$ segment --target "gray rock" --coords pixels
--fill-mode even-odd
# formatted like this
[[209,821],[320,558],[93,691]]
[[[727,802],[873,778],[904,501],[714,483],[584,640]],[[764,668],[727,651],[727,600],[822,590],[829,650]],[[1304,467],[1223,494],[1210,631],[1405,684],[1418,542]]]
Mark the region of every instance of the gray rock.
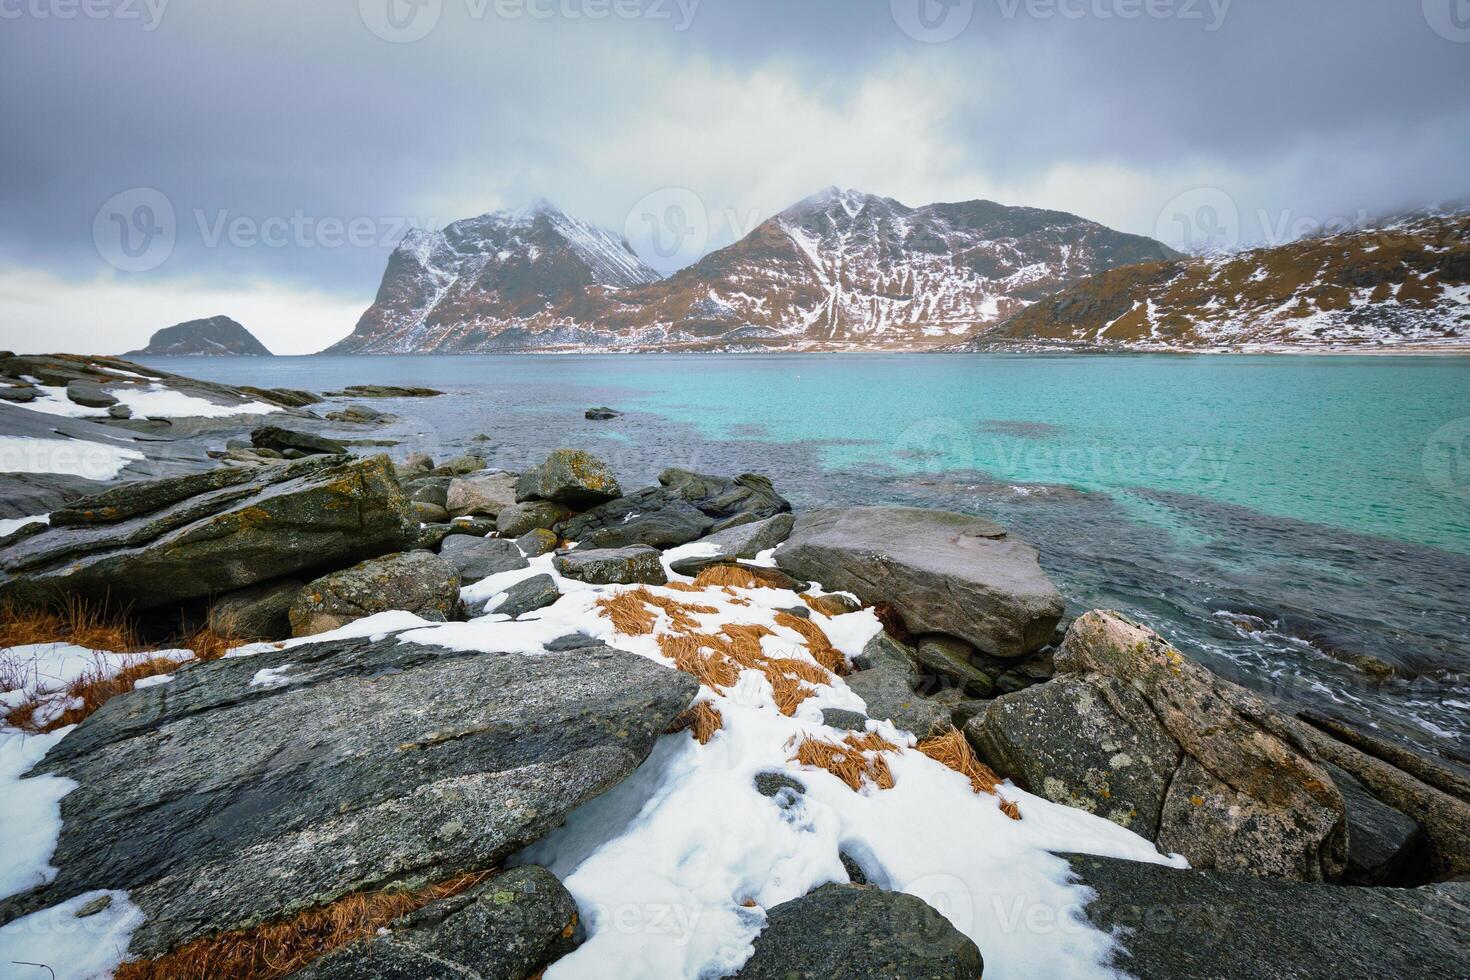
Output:
[[621,496],[621,487],[604,462],[587,453],[570,449],[560,449],[553,452],[546,461],[522,474],[517,484],[517,501],[547,500],[556,502],[578,510],[588,509]]
[[752,782],[757,792],[766,797],[771,798],[775,797],[784,790],[788,790],[798,795],[806,793],[806,785],[788,774],[777,771],[763,771],[756,774]]
[[463,476],[485,470],[488,466],[484,459],[476,455],[467,454],[448,459],[431,471],[431,475],[440,476]]
[[333,630],[361,618],[392,610],[404,610],[433,621],[447,621],[458,608],[461,580],[453,565],[430,552],[414,551],[373,559],[315,580],[299,591],[289,610],[292,633],[296,637],[310,636]]
[[506,507],[515,503],[515,487],[518,477],[513,473],[496,472],[485,472],[452,479],[447,488],[446,507],[452,516],[482,515],[494,518]]
[[1158,722],[1144,697],[1122,680],[1067,675],[1019,694],[996,698],[985,713],[967,722],[964,732],[978,753],[998,773],[1011,778],[1049,800],[1097,814],[1152,840],[1157,837],[1165,798],[1183,753]]
[[943,734],[953,728],[950,710],[944,705],[924,697],[915,690],[918,677],[914,665],[913,652],[881,632],[866,645],[854,662],[860,669],[845,678],[849,688],[865,701],[867,716],[877,720],[887,720],[922,739]]
[[593,584],[666,584],[667,577],[656,549],[644,545],[620,549],[578,550],[557,555],[553,560],[553,565],[559,573],[567,577]]
[[497,520],[487,517],[474,516],[454,518],[450,523],[450,533],[456,535],[465,535],[483,538],[498,533]]
[[529,501],[508,505],[501,510],[497,518],[497,530],[502,536],[515,538],[537,529],[549,530],[566,521],[571,515],[571,511],[563,505],[549,501]]
[[600,646],[528,657],[517,653],[468,653],[386,637],[321,643],[188,666],[170,683],[112,699],[65,738],[37,769],[77,782],[61,804],[62,828],[53,860],[61,870],[47,886],[0,902],[0,923],[93,889],[124,888],[146,916],[129,946],[133,955],[153,956],[194,937],[276,918],[356,892],[396,884],[417,888],[468,871],[491,868],[560,824],[573,809],[630,775],[697,692],[697,681],[637,656]]
[[733,479],[694,473],[686,470],[672,468],[660,473],[659,483],[716,521],[710,530],[717,533],[739,525],[756,522],[791,510],[790,504],[776,492],[768,478],[757,474],[744,474]]
[[288,429],[272,425],[265,425],[251,431],[251,443],[258,448],[272,449],[285,454],[292,450],[308,455],[339,455],[348,452],[344,443],[318,434]]
[[251,586],[219,596],[210,608],[207,621],[208,628],[219,636],[238,641],[271,641],[287,639],[292,635],[289,614],[290,605],[306,583],[294,578],[284,578]]
[[413,540],[418,530],[385,456],[357,460],[326,456],[258,470],[225,468],[192,475],[118,486],[53,512],[52,528],[0,549],[0,596],[28,602],[49,602],[68,595],[143,609],[227,592],[264,581],[398,551]]
[[388,414],[369,406],[353,404],[335,411],[327,412],[325,416],[328,420],[360,424],[368,424],[380,422],[392,418]]
[[423,524],[419,529],[412,543],[407,550],[437,551],[443,541],[456,531],[455,525],[442,523]]
[[487,607],[485,611],[517,618],[524,614],[550,606],[561,597],[552,575],[536,575],[517,583],[506,590],[504,599],[495,605]]
[[6,384],[0,386],[0,401],[6,401],[16,403],[26,403],[33,402],[38,396],[38,392],[35,387],[28,385]]
[[600,645],[601,641],[582,633],[573,633],[553,640],[545,644],[545,650],[552,652],[562,652],[581,649]]
[[515,542],[518,548],[528,557],[537,557],[554,552],[560,543],[558,536],[550,530],[539,528],[535,528],[516,538]]
[[835,728],[852,731],[861,732],[866,730],[867,716],[859,712],[831,708],[822,710],[822,720],[824,725]]
[[424,476],[405,480],[402,485],[405,493],[410,501],[431,503],[447,510],[448,490],[453,478],[445,476]]
[[594,407],[586,410],[585,417],[588,420],[601,421],[610,420],[614,418],[620,417],[623,413],[608,407]]
[[820,510],[799,516],[788,541],[776,554],[777,563],[788,572],[818,581],[827,589],[850,592],[869,605],[887,603],[914,633],[941,633],[964,639],[988,654],[1016,658],[1038,649],[1049,641],[1064,609],[1062,597],[1039,566],[1036,550],[989,521],[964,515],[911,508],[862,507],[843,510]]
[[973,698],[988,698],[993,693],[994,683],[990,676],[972,664],[971,659],[976,653],[974,647],[962,640],[938,634],[931,634],[920,639],[915,648],[915,658],[920,674],[919,689],[926,690],[957,688]]
[[1324,767],[1343,796],[1347,811],[1348,829],[1348,860],[1344,880],[1350,884],[1365,885],[1401,884],[1400,876],[1410,868],[1423,843],[1423,828],[1411,817],[1379,800],[1355,776],[1335,765],[1325,762]]
[[1182,869],[1089,856],[1068,858],[1083,883],[1097,893],[1084,912],[1092,924],[1107,933],[1116,930],[1123,952],[1110,966],[1146,980],[1185,977],[1207,980],[1336,980],[1346,972],[1365,977],[1470,977],[1470,947],[1463,939],[1470,931],[1470,883],[1453,883],[1414,889],[1363,888],[1278,881],[1240,874]]
[[456,569],[462,582],[469,584],[499,573],[525,568],[530,564],[512,540],[479,538],[466,535],[452,535],[443,540],[439,553],[440,557]]
[[99,408],[108,408],[118,404],[119,400],[99,384],[93,382],[81,380],[73,380],[66,385],[66,394],[69,400],[76,404],[86,407]]
[[1195,867],[1305,880],[1333,880],[1344,870],[1347,852],[1345,810],[1341,795],[1308,749],[1297,726],[1258,696],[1217,678],[1167,644],[1160,636],[1114,612],[1092,611],[1075,621],[1056,657],[1057,679],[995,700],[983,716],[967,724],[966,734],[996,771],[1024,782],[1038,795],[1104,815],[1156,842],[1162,851],[1182,853]]
[[443,524],[449,522],[449,513],[446,508],[429,501],[414,500],[409,503],[416,520],[423,524]]
[[831,884],[769,910],[766,928],[754,941],[754,954],[734,976],[747,980],[854,980],[882,977],[886,980],[979,980],[984,966],[979,949],[936,910],[917,897],[865,886]]
[[129,419],[132,415],[132,411],[127,405],[121,404],[116,404],[108,407],[107,412],[108,416],[114,419]]
[[692,557],[676,560],[669,565],[674,572],[684,575],[696,575],[706,567],[741,559],[754,559],[761,553],[775,547],[785,541],[794,523],[794,517],[787,512],[765,519],[735,526],[699,539],[700,544],[708,545],[717,549],[713,555],[702,557]]
[[339,391],[326,392],[326,397],[369,398],[419,398],[443,395],[442,391],[426,387],[361,384],[350,385]]
[[575,949],[578,920],[577,903],[550,871],[527,865],[498,874],[463,894],[435,902],[395,922],[389,932],[336,950],[289,975],[294,980],[522,980]]
[[704,535],[714,522],[695,507],[662,487],[653,486],[602,504],[566,522],[561,531],[568,539],[590,547],[617,548],[639,545],[666,548],[684,544]]
[[407,480],[417,476],[427,475],[434,467],[432,457],[423,453],[411,453],[400,463],[395,464],[395,472],[400,480]]

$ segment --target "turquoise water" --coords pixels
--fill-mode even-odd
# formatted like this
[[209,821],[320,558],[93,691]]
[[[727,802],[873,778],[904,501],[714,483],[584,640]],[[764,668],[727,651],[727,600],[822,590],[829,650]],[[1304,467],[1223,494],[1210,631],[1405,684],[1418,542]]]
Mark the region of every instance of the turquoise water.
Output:
[[[503,469],[524,469],[561,444],[589,448],[608,459],[627,487],[646,485],[671,464],[718,473],[764,471],[797,506],[894,502],[990,515],[1034,542],[1074,611],[1105,605],[1135,613],[1220,672],[1291,702],[1325,707],[1470,760],[1470,460],[1470,358],[1257,356],[785,355],[472,356],[158,359],[157,367],[225,382],[322,390],[352,383],[416,384],[441,388],[448,397],[379,404],[398,414],[413,445],[439,456],[473,449]],[[1393,679],[1369,678],[1351,662],[1366,654],[1394,667]],[[588,422],[582,410],[605,403],[628,413],[613,422]]]

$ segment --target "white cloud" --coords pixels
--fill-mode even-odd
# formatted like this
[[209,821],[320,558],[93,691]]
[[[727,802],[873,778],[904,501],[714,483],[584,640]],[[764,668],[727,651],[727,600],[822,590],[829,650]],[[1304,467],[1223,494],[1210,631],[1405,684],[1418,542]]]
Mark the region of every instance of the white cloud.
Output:
[[0,346],[24,352],[56,351],[118,353],[144,346],[154,331],[187,320],[223,314],[240,322],[276,354],[303,354],[316,352],[348,334],[372,297],[354,298],[257,281],[229,288],[197,282],[135,282],[106,276],[79,283],[33,269],[0,270]]

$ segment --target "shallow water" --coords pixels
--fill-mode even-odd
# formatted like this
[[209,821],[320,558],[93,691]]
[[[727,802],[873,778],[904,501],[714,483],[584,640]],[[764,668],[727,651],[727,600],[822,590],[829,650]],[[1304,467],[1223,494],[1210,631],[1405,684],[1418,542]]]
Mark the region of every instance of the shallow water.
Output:
[[[150,365],[230,383],[322,389],[353,383],[429,384],[450,397],[381,404],[402,416],[419,444],[436,456],[476,448],[498,466],[522,469],[559,445],[583,446],[606,457],[629,487],[649,483],[664,466],[766,473],[798,505],[868,502],[938,506],[992,516],[1035,542],[1075,613],[1100,604],[1132,611],[1221,673],[1294,702],[1324,706],[1464,761],[1470,753],[1470,358],[1423,358],[932,355],[613,355],[210,359],[151,359]],[[1398,676],[1376,680],[1348,662],[1365,654],[1393,666]],[[628,413],[612,422],[586,422],[583,409],[605,403]]]

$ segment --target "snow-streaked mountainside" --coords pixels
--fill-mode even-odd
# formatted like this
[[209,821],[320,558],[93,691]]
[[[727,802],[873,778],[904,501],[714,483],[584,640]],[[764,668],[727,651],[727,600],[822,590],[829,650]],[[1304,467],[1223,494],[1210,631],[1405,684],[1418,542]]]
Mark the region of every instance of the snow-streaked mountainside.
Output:
[[392,353],[540,349],[816,349],[915,348],[953,342],[999,322],[1029,304],[1087,276],[1128,264],[1169,259],[1175,254],[1152,239],[1124,234],[1070,214],[977,201],[912,208],[886,198],[831,187],[765,221],[746,237],[664,280],[637,259],[624,241],[542,205],[527,213],[499,212],[455,223],[440,233],[415,232],[393,253],[378,296],[352,335],[332,348],[333,352]]
[[1112,349],[1141,350],[1273,350],[1470,349],[1470,211],[1451,214],[1417,215],[1366,228],[1227,255],[1142,264],[1101,274],[1027,308],[963,345],[970,350]]
[[156,331],[145,348],[129,352],[122,356],[229,356],[233,355],[270,356],[271,352],[243,326],[229,317],[221,315],[205,319],[199,319],[182,323]]

